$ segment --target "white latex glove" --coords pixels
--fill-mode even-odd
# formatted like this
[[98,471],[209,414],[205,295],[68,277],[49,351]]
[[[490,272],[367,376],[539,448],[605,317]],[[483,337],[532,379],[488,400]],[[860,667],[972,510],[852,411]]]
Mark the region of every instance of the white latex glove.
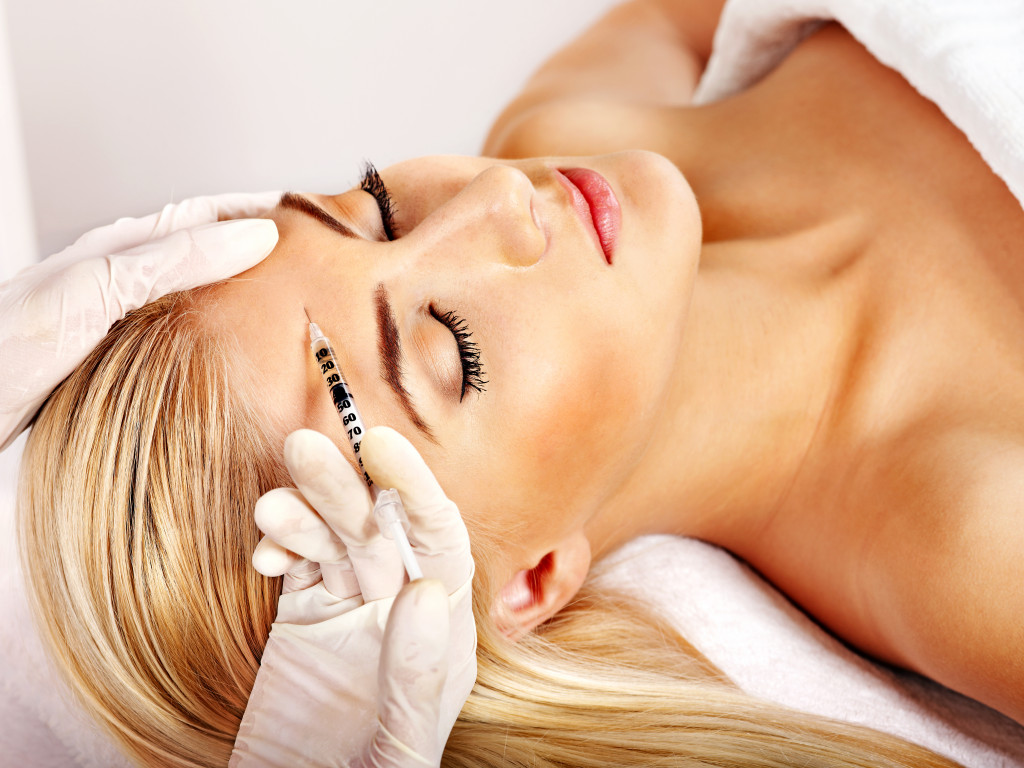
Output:
[[404,586],[404,569],[394,542],[379,534],[366,485],[328,437],[310,430],[294,431],[285,442],[284,459],[298,489],[274,489],[260,499],[255,510],[256,522],[265,534],[252,558],[255,568],[266,575],[285,575],[284,591],[232,754],[230,766],[371,766],[375,768],[438,765],[451,729],[476,679],[476,635],[471,603],[472,560],[468,535],[457,508],[446,496],[413,445],[392,429],[377,426],[366,433],[361,450],[365,468],[379,487],[398,489],[411,524],[409,538],[425,578]]
[[53,388],[78,366],[117,320],[130,311],[163,295],[228,278],[255,265],[270,253],[277,241],[276,225],[270,220],[217,221],[260,215],[274,207],[281,193],[223,195],[190,199],[143,218],[126,218],[87,233],[63,251],[19,272],[10,280],[0,284],[0,451],[7,447],[27,425]]

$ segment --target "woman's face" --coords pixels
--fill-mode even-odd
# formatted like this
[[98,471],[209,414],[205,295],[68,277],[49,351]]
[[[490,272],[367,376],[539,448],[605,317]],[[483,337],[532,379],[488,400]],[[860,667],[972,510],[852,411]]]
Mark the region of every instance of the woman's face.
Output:
[[[270,213],[280,231],[279,245],[262,264],[217,289],[213,314],[239,337],[259,404],[286,431],[306,425],[332,436],[346,454],[353,456],[308,345],[308,316],[331,338],[341,369],[368,426],[390,425],[412,440],[471,526],[485,525],[501,535],[514,568],[529,567],[564,535],[580,528],[620,489],[640,460],[677,365],[677,353],[700,248],[700,221],[692,191],[675,167],[659,155],[629,151],[609,156],[505,162],[479,158],[431,157],[400,163],[379,173],[394,203],[394,240],[387,239],[375,196],[358,188],[336,196],[302,195]],[[587,186],[573,168],[596,170],[609,184],[622,214],[609,262],[589,212],[569,178]],[[604,210],[615,230],[614,204]]]

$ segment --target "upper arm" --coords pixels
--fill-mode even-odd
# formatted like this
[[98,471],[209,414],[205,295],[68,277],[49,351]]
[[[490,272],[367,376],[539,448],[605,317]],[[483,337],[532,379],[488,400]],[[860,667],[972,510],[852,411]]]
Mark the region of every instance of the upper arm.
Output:
[[530,151],[529,144],[515,135],[529,119],[548,106],[561,106],[571,102],[604,103],[611,105],[682,106],[689,102],[711,50],[711,43],[724,0],[633,0],[614,8],[579,37],[549,59],[527,83],[522,92],[503,112],[492,127],[482,153],[491,156],[510,156],[548,153]]
[[910,528],[902,532],[906,540],[890,542],[874,588],[879,609],[876,619],[883,623],[895,661],[994,708],[1024,724],[1024,470],[1024,448],[1015,448],[985,455],[976,465],[937,483],[941,492],[929,496],[932,508],[919,517],[931,521],[928,528],[917,528],[916,541]]

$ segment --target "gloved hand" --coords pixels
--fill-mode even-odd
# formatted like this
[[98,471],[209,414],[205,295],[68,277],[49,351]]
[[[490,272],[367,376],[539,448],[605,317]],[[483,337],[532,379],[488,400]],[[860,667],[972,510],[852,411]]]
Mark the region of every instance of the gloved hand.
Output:
[[471,603],[472,560],[468,536],[457,507],[447,498],[415,448],[393,429],[377,427],[367,431],[360,448],[365,468],[379,488],[397,488],[411,524],[409,538],[425,577],[402,588],[405,573],[395,543],[381,535],[373,518],[371,498],[363,481],[328,437],[310,430],[294,431],[285,442],[284,459],[298,489],[274,489],[260,499],[255,510],[256,522],[265,534],[252,558],[255,568],[266,575],[285,575],[284,591],[232,754],[230,766],[371,766],[375,768],[438,765],[447,737],[476,679],[476,636]]
[[126,218],[87,233],[62,252],[23,270],[0,286],[0,451],[7,447],[28,424],[46,397],[92,350],[113,323],[130,311],[163,295],[228,278],[265,259],[277,242],[276,226],[271,220],[217,221],[259,215],[271,209],[279,198],[279,192],[194,198],[166,207],[159,213],[137,219]]

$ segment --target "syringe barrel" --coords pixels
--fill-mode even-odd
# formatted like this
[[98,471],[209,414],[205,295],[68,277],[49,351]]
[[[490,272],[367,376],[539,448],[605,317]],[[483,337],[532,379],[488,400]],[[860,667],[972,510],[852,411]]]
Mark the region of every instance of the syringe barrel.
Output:
[[342,427],[353,449],[360,469],[366,482],[372,489],[373,483],[363,466],[360,450],[362,437],[365,432],[365,427],[350,391],[342,375],[333,350],[325,337],[321,333],[320,338],[315,338],[310,345],[335,407],[342,422]]
[[310,322],[309,330],[312,350],[350,443],[374,503],[374,515],[383,536],[394,540],[410,580],[422,578],[422,572],[408,540],[409,521],[397,491],[393,489],[377,489],[363,466],[360,449],[365,428],[354,400],[343,377],[334,352],[328,340],[316,324]]

